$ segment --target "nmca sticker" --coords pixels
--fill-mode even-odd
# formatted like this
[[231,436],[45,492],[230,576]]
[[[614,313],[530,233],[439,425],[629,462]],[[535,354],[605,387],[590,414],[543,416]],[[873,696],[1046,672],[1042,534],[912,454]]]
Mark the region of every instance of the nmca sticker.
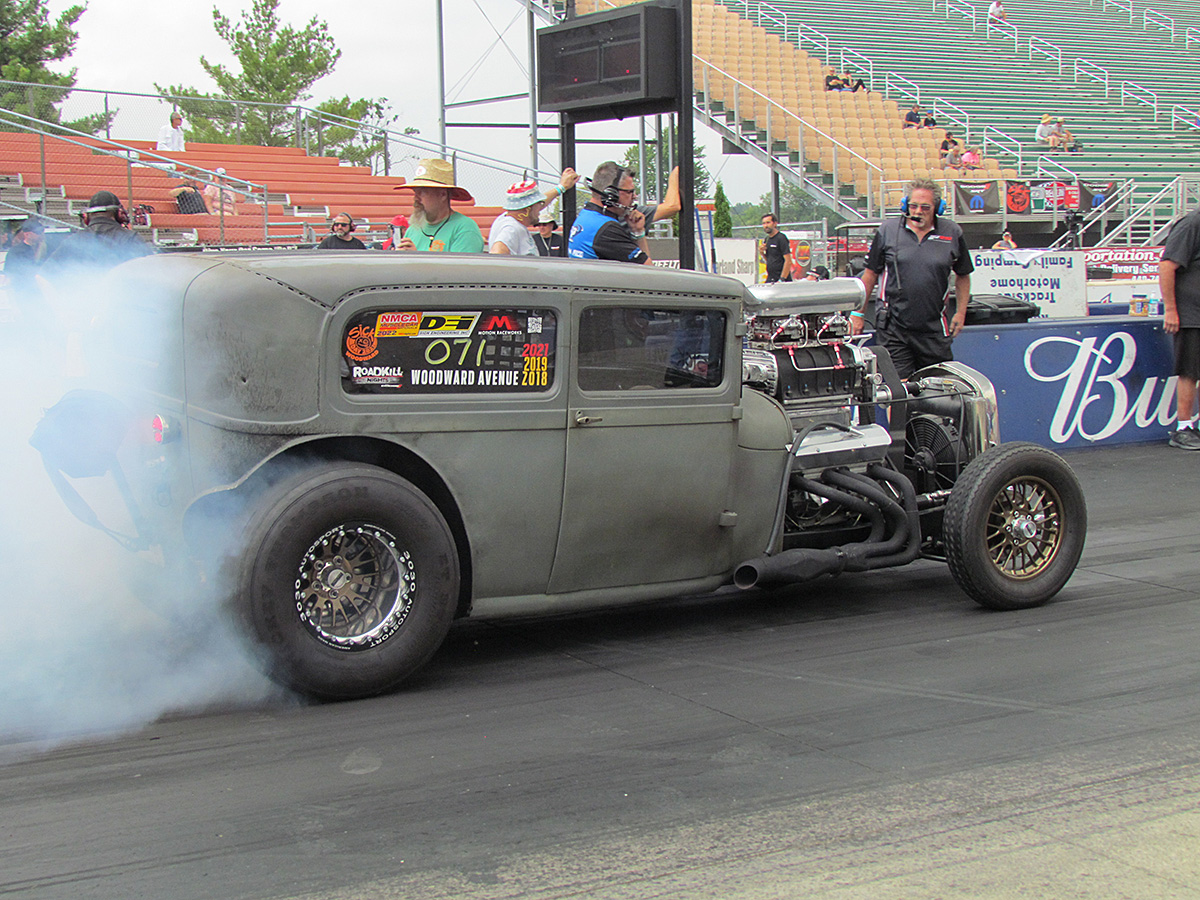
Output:
[[402,336],[414,336],[418,333],[421,319],[420,311],[396,311],[394,312],[380,313],[377,318],[375,330],[376,339],[381,339]]

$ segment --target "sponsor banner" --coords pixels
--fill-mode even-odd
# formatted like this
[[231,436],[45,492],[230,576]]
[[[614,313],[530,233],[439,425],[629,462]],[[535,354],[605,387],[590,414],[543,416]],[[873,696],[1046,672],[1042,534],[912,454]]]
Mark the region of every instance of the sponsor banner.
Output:
[[748,286],[765,280],[765,265],[761,261],[758,254],[758,241],[752,239],[730,238],[715,239],[716,268],[712,270],[719,274],[735,278]]
[[1115,186],[1112,181],[1089,181],[1085,180],[1080,182],[1080,210],[1087,211],[1103,206],[1108,200]]
[[1080,206],[1080,187],[1073,182],[1067,182],[1051,180],[1029,182],[1032,212],[1049,212],[1055,209],[1064,210],[1078,210]]
[[1086,266],[1111,269],[1113,278],[1134,278],[1157,279],[1159,261],[1163,246],[1151,247],[1105,248],[1096,248],[1084,250]]
[[1005,181],[1005,188],[1007,213],[1018,215],[1028,214],[1032,212],[1031,190],[1028,183],[1021,181]]
[[961,181],[955,180],[954,184],[955,196],[955,210],[957,214],[994,214],[1000,212],[999,189],[999,183],[995,181],[977,182]]
[[343,335],[342,389],[351,394],[402,394],[528,392],[546,391],[553,385],[556,344],[556,316],[551,309],[497,309],[441,311],[376,309],[359,312],[349,320]]
[[1055,251],[1018,249],[1001,251],[985,250],[971,251],[975,270],[971,276],[972,291],[979,294],[1000,294],[1035,303],[1040,307],[1041,317],[1058,318],[1085,316],[1087,312],[1086,270],[1082,251]]
[[954,343],[955,358],[987,375],[997,390],[1002,439],[1031,441],[1052,448],[1165,440],[1176,418],[1175,389],[1170,338],[1162,330],[1161,321],[1150,318],[1106,317],[1072,322],[1043,321],[997,328],[978,326],[966,328]]

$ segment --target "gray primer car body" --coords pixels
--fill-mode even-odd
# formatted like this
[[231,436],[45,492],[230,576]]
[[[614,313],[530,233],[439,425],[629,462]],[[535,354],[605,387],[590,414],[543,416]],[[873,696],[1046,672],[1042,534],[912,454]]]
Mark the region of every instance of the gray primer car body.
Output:
[[[952,476],[996,442],[994,394],[979,374],[949,363],[907,387],[877,371],[875,353],[844,341],[837,328],[862,297],[859,281],[764,289],[753,295],[738,281],[703,274],[582,261],[437,254],[274,253],[161,255],[125,264],[111,275],[112,301],[96,342],[112,365],[98,379],[130,412],[130,426],[112,468],[125,474],[144,543],[161,544],[168,558],[198,558],[218,573],[282,681],[322,697],[354,697],[391,688],[430,657],[454,616],[563,610],[713,590],[736,580],[742,587],[897,564],[943,552],[942,517],[952,485],[936,481],[947,457],[936,443],[904,451],[904,423],[870,424],[876,402],[906,398],[906,415],[953,439]],[[975,478],[945,544],[956,579],[981,602],[1006,608],[1041,603],[1068,578],[1082,545],[1082,500],[1065,465],[1027,457]],[[1025,572],[992,553],[981,523],[1003,506],[1006,540],[1050,544]],[[1033,499],[1011,500],[1027,461],[1034,466]],[[999,582],[991,595],[973,589],[983,576]],[[747,362],[757,388],[743,386],[743,343]]]

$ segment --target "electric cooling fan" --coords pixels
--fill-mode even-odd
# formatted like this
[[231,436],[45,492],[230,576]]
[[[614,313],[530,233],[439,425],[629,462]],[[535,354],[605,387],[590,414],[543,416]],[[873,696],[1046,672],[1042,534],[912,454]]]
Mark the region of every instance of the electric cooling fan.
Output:
[[957,427],[952,421],[939,416],[920,413],[909,420],[906,430],[905,461],[917,491],[923,493],[951,488],[957,480],[959,473],[970,459]]

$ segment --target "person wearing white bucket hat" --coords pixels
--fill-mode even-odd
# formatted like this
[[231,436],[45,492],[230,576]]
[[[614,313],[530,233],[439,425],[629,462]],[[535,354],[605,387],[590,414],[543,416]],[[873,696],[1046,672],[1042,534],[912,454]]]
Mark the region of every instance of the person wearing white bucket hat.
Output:
[[535,181],[523,181],[511,185],[506,192],[504,200],[504,212],[494,220],[489,233],[489,252],[494,254],[536,256],[540,254],[529,229],[538,223],[539,214],[548,202],[572,188],[578,180],[578,176],[572,168],[563,170],[559,185],[543,193],[539,189]]

